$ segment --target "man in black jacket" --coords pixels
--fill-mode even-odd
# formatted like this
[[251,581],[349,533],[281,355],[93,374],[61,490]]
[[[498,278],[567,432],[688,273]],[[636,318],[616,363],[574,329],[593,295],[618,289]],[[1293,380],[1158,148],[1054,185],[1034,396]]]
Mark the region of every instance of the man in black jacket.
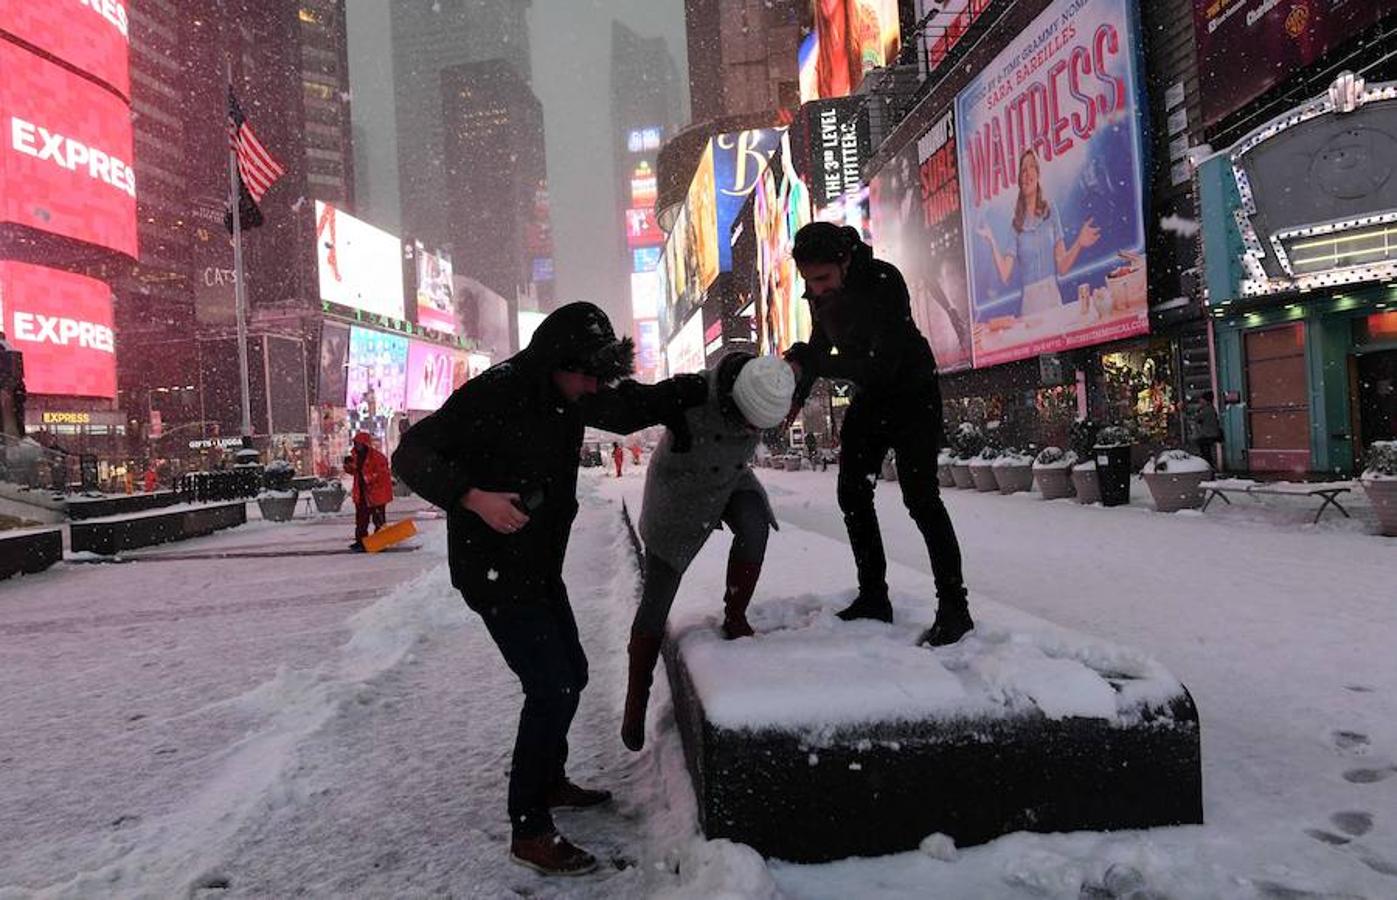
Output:
[[460,387],[441,409],[407,431],[393,457],[394,472],[420,496],[447,511],[449,560],[453,583],[485,624],[508,665],[520,679],[525,695],[510,775],[508,807],[513,831],[511,858],[544,874],[581,875],[596,868],[596,859],[557,834],[550,810],[594,806],[610,800],[609,792],[580,789],[566,778],[567,733],[589,675],[561,572],[571,527],[577,511],[576,489],[580,452],[586,424],[623,434],[663,422],[682,420],[682,410],[705,401],[708,387],[701,377],[684,376],[650,387],[627,380],[612,388],[611,383],[632,373],[634,349],[629,338],[618,341],[604,312],[589,303],[573,303],[556,310],[540,324],[528,348]]
[[859,594],[851,606],[837,614],[844,620],[864,618],[893,621],[886,580],[886,559],[873,500],[874,482],[889,448],[894,450],[904,503],[927,543],[938,600],[936,623],[921,636],[920,642],[936,646],[955,643],[972,628],[957,538],[937,485],[936,461],[943,435],[943,419],[936,363],[928,342],[914,324],[905,280],[895,266],[876,259],[855,229],[821,222],[804,226],[795,237],[793,255],[807,287],[813,322],[810,342],[794,344],[787,353],[799,376],[793,416],[803,404],[817,377],[851,381],[857,390],[842,425],[838,495],[857,569]]

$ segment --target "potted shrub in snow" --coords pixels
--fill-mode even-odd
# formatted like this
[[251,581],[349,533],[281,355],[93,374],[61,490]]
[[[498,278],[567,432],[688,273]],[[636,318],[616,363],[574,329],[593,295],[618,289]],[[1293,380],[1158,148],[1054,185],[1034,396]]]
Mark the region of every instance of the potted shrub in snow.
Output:
[[945,448],[940,451],[937,462],[938,482],[940,487],[955,487],[955,482],[952,467],[955,457],[952,450]]
[[1397,536],[1397,441],[1373,442],[1369,450],[1366,467],[1361,477],[1361,481],[1379,519],[1380,533],[1389,536]]
[[1000,492],[1006,495],[1031,490],[1033,483],[1033,471],[1034,457],[1012,448],[1004,452],[993,462],[992,471]]
[[1073,452],[1077,459],[1071,470],[1071,479],[1078,502],[1084,504],[1096,503],[1100,501],[1099,481],[1097,475],[1094,451],[1100,427],[1091,419],[1077,419],[1070,428],[1070,437]]
[[975,485],[969,468],[971,460],[975,458],[985,446],[985,440],[982,431],[972,423],[967,422],[959,425],[952,439],[952,444],[955,452],[951,468],[955,487],[962,489],[972,489]]
[[969,463],[969,468],[975,489],[981,492],[996,492],[999,488],[995,478],[993,466],[1000,454],[998,450],[991,446],[985,446]]
[[324,479],[311,490],[312,495],[317,511],[321,513],[335,513],[341,509],[348,493],[343,484],[337,477],[330,479]]
[[1058,499],[1072,497],[1075,492],[1072,477],[1072,470],[1078,460],[1077,455],[1074,451],[1053,447],[1048,447],[1039,453],[1033,465],[1033,473],[1039,490],[1044,499]]
[[1174,512],[1185,509],[1196,509],[1201,507],[1204,499],[1201,484],[1211,476],[1212,470],[1208,462],[1183,450],[1175,449],[1161,452],[1147,463],[1142,472],[1142,476],[1151,493],[1157,512]]
[[294,517],[295,507],[298,497],[298,491],[291,486],[295,475],[293,466],[287,460],[274,460],[263,471],[263,490],[256,497],[263,519],[280,522],[289,521]]

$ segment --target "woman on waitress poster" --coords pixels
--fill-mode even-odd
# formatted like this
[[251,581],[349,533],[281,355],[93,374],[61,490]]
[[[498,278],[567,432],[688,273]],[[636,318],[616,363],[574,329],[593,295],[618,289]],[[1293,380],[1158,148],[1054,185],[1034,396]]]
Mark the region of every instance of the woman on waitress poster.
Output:
[[1091,217],[1085,219],[1071,245],[1067,244],[1058,211],[1046,198],[1041,181],[1041,165],[1035,150],[1029,147],[1020,154],[1018,170],[1018,195],[1011,224],[1014,237],[1013,253],[1002,251],[992,228],[983,221],[976,232],[989,244],[999,278],[1006,284],[1010,284],[1017,266],[1022,290],[1021,317],[1050,312],[1064,305],[1058,279],[1072,271],[1082,251],[1096,244],[1101,236]]

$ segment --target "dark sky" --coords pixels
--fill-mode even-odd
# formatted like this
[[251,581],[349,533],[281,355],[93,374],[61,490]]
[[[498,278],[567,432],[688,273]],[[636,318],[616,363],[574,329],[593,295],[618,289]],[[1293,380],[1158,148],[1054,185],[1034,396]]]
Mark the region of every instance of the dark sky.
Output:
[[685,52],[683,0],[532,0],[531,33],[535,91],[543,104],[547,137],[547,151],[560,299],[585,299],[597,302],[614,315],[629,301],[615,295],[628,284],[615,284],[613,270],[597,264],[597,234],[604,229],[620,230],[611,199],[615,194],[610,127],[610,88],[609,84],[611,21],[619,20],[644,37],[664,37],[680,71],[681,91],[687,102],[687,66]]

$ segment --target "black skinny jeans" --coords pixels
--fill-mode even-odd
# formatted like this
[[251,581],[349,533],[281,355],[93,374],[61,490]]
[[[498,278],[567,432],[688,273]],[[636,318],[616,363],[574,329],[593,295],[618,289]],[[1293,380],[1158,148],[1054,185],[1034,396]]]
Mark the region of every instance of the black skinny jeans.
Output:
[[[762,564],[770,531],[766,502],[756,491],[744,490],[732,495],[722,514],[722,521],[734,535],[729,554],[729,566],[736,564]],[[647,550],[642,596],[632,627],[632,633],[661,635],[684,573]]]
[[508,795],[508,810],[515,837],[534,837],[550,832],[555,827],[546,801],[550,792],[563,781],[568,753],[567,735],[582,692],[588,681],[588,666],[565,589],[560,584],[552,597],[536,602],[505,602],[479,611],[510,669],[519,677],[525,697],[514,748]]
[[842,426],[838,497],[855,560],[860,595],[874,597],[887,596],[885,552],[874,504],[874,482],[890,447],[895,452],[898,477],[904,503],[926,542],[940,606],[963,605],[966,601],[961,554],[955,531],[938,489],[936,462],[942,435],[942,413],[939,389],[933,386],[911,394],[879,397],[860,393],[851,404]]

